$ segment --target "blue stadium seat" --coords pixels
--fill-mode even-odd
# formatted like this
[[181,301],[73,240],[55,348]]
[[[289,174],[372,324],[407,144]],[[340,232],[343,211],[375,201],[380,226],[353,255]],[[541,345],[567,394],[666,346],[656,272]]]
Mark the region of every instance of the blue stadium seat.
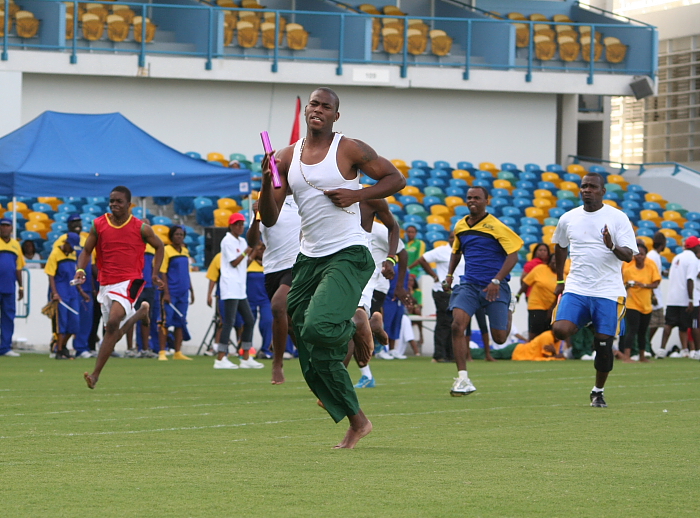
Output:
[[430,178],[427,182],[429,186],[434,186],[439,187],[443,189],[447,187],[448,185],[447,180],[440,178]]
[[511,206],[511,204],[509,200],[504,198],[498,197],[492,197],[490,201],[490,205],[495,208],[500,209],[504,207]]
[[686,213],[685,217],[688,221],[692,222],[696,221],[700,221],[700,212],[696,212],[692,211]]
[[455,215],[460,216],[460,218],[462,218],[468,215],[469,215],[470,211],[466,205],[462,205],[460,206],[456,206],[454,209]]
[[489,171],[479,170],[475,172],[475,178],[478,179],[488,179],[493,180],[493,174]]
[[153,225],[157,225],[172,226],[173,224],[171,218],[164,216],[154,216],[151,221]]
[[[675,249],[675,253],[677,254],[683,252],[684,250],[680,243],[673,237],[668,237],[667,235],[667,247],[673,249]],[[674,247],[680,247],[678,248]]]
[[673,229],[679,231],[680,227],[676,221],[663,221],[661,224],[661,228]]
[[445,240],[447,239],[447,234],[444,230],[441,232],[426,232],[425,237],[426,241],[432,244],[436,241]]
[[700,230],[700,222],[696,221],[687,221],[684,226],[684,229]]
[[661,211],[662,209],[661,205],[657,202],[645,201],[642,205],[643,209],[646,210],[650,210]]
[[426,162],[422,160],[415,160],[411,162],[411,167],[416,168],[429,167],[427,162]]
[[200,154],[196,152],[192,151],[191,151],[184,153],[188,156],[195,159],[202,160],[202,158]]
[[183,227],[187,235],[189,235],[199,237],[199,235],[194,228],[191,227],[186,225],[183,225]]
[[631,184],[627,186],[627,191],[637,193],[642,195],[646,194],[646,192],[642,186],[638,184]]
[[641,228],[645,228],[652,229],[655,233],[658,229],[656,225],[653,221],[647,220],[639,220],[638,225]]
[[34,212],[39,212],[49,214],[53,214],[54,212],[52,206],[48,204],[36,202],[37,203],[33,203],[31,207]]
[[174,197],[174,213],[180,216],[185,216],[189,215],[193,212],[195,208],[194,203],[194,197],[185,196],[181,197]]
[[513,191],[512,194],[514,198],[526,198],[531,200],[533,198],[533,194],[532,191],[526,189],[522,189],[518,188]]
[[42,241],[43,239],[39,233],[34,231],[31,231],[25,230],[20,232],[20,239],[23,241],[27,240],[38,241]]
[[74,205],[69,203],[64,203],[58,206],[58,212],[66,213],[69,214],[77,212],[78,208]]
[[509,171],[515,173],[519,173],[521,172],[515,164],[511,163],[502,163],[501,166],[501,171]]
[[194,205],[197,210],[200,208],[207,206],[211,206],[214,204],[211,198],[207,197],[199,196],[194,199]]
[[579,175],[571,173],[565,173],[563,176],[563,180],[566,181],[575,183],[579,186],[581,182],[581,178]]
[[82,207],[82,212],[85,213],[90,214],[101,215],[105,213],[105,208],[99,205],[89,204],[87,204]]
[[[516,182],[516,187],[523,190],[534,191],[536,187],[536,183],[532,180],[528,180],[522,179],[520,181]],[[525,174],[527,173],[523,173],[523,175]]]
[[502,215],[499,208],[491,206],[492,205],[487,205],[486,210],[486,212],[498,218]]
[[261,163],[264,158],[265,155],[263,154],[257,154],[253,156],[253,162],[256,163]]
[[681,236],[685,239],[689,237],[694,236],[696,237],[700,236],[700,232],[696,229],[684,228],[680,233]]
[[562,209],[565,211],[571,210],[577,206],[575,201],[573,199],[567,198],[557,199],[557,207]]
[[429,223],[425,225],[425,231],[428,232],[443,232],[446,230],[445,229],[442,225],[433,223]]
[[435,161],[433,167],[436,169],[451,169],[451,166],[449,162],[445,161],[437,160],[439,161]]
[[411,226],[415,227],[417,231],[422,232],[425,227],[425,223],[422,219],[421,221],[417,221],[405,222],[401,227],[405,230]]
[[[250,186],[251,190],[255,191],[259,191],[261,188],[261,181],[255,180],[251,180]],[[371,186],[372,185],[377,182],[369,177],[368,182]]]
[[541,234],[541,229],[537,227],[530,225],[521,225],[518,230],[518,232],[521,236],[524,234],[530,234],[538,236],[542,235]]
[[89,229],[92,225],[93,221],[96,219],[96,215],[88,213],[82,213],[81,215],[80,213],[83,228],[85,229]]
[[528,172],[537,173],[542,173],[543,171],[539,165],[537,164],[531,163],[527,163],[529,164],[525,164],[524,172]]
[[433,178],[439,178],[444,180],[447,182],[452,178],[450,173],[448,171],[441,169],[434,169],[430,171],[430,177]]
[[394,203],[389,203],[389,208],[395,218],[399,219],[403,219],[403,217],[405,214],[402,207],[398,204]]
[[58,212],[56,213],[55,213],[53,218],[55,222],[62,223],[67,223],[67,221],[71,214],[67,212]]
[[630,200],[626,200],[621,202],[621,207],[624,209],[632,211],[637,211],[641,210],[641,206],[638,202]]
[[603,198],[608,200],[612,200],[617,202],[620,201],[620,197],[616,192],[610,191],[608,193],[607,191]]
[[363,174],[361,179],[361,183],[364,185],[373,185],[377,183],[377,181]]
[[408,176],[409,178],[413,177],[422,178],[428,178],[429,174],[424,170],[419,168],[412,168],[408,170]]
[[511,217],[514,218],[518,218],[522,217],[522,214],[521,210],[515,207],[510,206],[508,207],[504,207],[502,211],[503,216]]
[[132,209],[132,213],[135,217],[139,219],[143,219],[145,218],[150,219],[153,215],[148,208],[147,210],[146,208],[146,214],[144,215],[143,209],[141,206],[137,206]]
[[173,197],[152,197],[153,201],[155,205],[161,206],[165,206],[169,204],[173,201]]
[[471,162],[465,161],[461,161],[457,163],[457,169],[465,170],[470,172],[471,173],[475,173],[473,172],[477,170],[476,169]]
[[530,234],[526,234],[522,236],[521,237],[525,245],[527,246],[540,242],[541,237],[536,235]]
[[499,188],[495,188],[491,190],[490,195],[494,197],[499,197],[508,199],[512,199],[512,197],[509,190],[507,189]]
[[550,208],[548,213],[549,217],[556,218],[561,218],[561,216],[569,209],[565,209],[562,207],[552,207],[554,208]]
[[515,229],[517,225],[517,222],[515,218],[507,216],[502,216],[500,219],[501,222],[506,225],[512,229]]
[[635,192],[627,191],[623,194],[623,200],[636,201],[640,203],[640,204],[644,202],[644,196],[639,193]]
[[558,190],[558,189],[554,183],[547,181],[541,181],[537,183],[538,189],[543,189],[550,190],[554,195]]
[[68,228],[67,229],[67,224],[63,222],[55,221],[51,226],[51,230],[54,231],[63,233],[67,232]]
[[397,197],[397,200],[405,207],[410,204],[414,204],[418,203],[418,199],[414,196],[410,195],[401,195]]
[[520,220],[520,225],[523,226],[523,225],[528,226],[533,226],[539,229],[541,229],[541,223],[536,218],[526,217],[522,217]]
[[540,175],[530,171],[526,171],[522,173],[521,172],[520,179],[522,181],[524,180],[528,181],[533,182],[533,187],[535,182],[539,182],[540,179]]
[[512,203],[513,206],[520,209],[524,209],[532,206],[532,200],[529,198],[515,198]]
[[602,166],[598,165],[593,165],[589,167],[588,171],[601,174],[605,174],[605,175],[609,174],[607,170]]
[[450,218],[450,222],[452,229],[456,225],[458,221],[460,221],[465,216],[461,216],[455,215]]
[[558,164],[551,164],[547,165],[546,170],[548,172],[552,172],[561,173],[565,172],[562,166]]
[[454,178],[449,180],[449,184],[451,187],[455,187],[459,188],[468,189],[469,185],[466,181],[466,180],[459,178]]
[[213,226],[214,222],[214,218],[213,213],[215,206],[212,204],[208,205],[203,205],[199,206],[196,210],[196,220],[199,225],[204,227]]
[[405,216],[404,223],[404,227],[405,229],[405,225],[411,223],[416,224],[420,224],[421,226],[425,224],[424,218],[418,215],[409,214]]
[[418,177],[410,177],[406,179],[406,185],[410,186],[414,186],[417,187],[422,190],[425,186],[426,184],[424,180],[422,178]]
[[423,200],[423,206],[428,210],[434,205],[441,205],[442,201],[439,197],[435,196],[425,196]]
[[492,182],[489,180],[482,178],[474,180],[472,186],[475,187],[483,187],[487,189],[488,190],[490,190],[492,186]]
[[86,203],[89,204],[98,205],[102,205],[107,206],[109,202],[107,198],[102,196],[95,196],[91,197],[86,197]]
[[458,187],[448,187],[445,191],[446,196],[454,196],[462,198],[466,198],[466,191],[464,188]]
[[623,212],[626,214],[630,221],[633,225],[637,225],[638,217],[638,213],[632,210],[623,208]]

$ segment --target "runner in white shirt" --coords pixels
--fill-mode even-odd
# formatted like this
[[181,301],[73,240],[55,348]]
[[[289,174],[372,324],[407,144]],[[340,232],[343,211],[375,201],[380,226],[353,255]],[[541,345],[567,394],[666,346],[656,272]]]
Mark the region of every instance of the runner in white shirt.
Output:
[[[449,309],[449,303],[451,294],[444,291],[439,279],[445,279],[448,272],[449,263],[451,258],[455,232],[451,231],[449,237],[449,245],[443,245],[427,252],[416,260],[413,264],[409,265],[409,270],[419,264],[428,275],[432,277],[434,281],[432,292],[436,310],[436,320],[434,334],[434,349],[433,360],[437,362],[454,361],[452,346],[451,326],[452,322],[452,313]],[[460,261],[454,273],[452,287],[459,285],[461,277],[464,273],[464,259],[460,256]],[[429,263],[436,263],[436,273]]]
[[[595,352],[596,383],[590,395],[591,407],[606,407],[603,391],[606,380],[613,367],[613,343],[615,336],[623,331],[626,292],[621,275],[622,262],[629,262],[638,251],[633,228],[627,216],[621,211],[603,203],[603,197],[606,191],[604,178],[596,173],[588,173],[583,177],[580,190],[583,206],[571,210],[560,218],[552,239],[555,244],[557,279],[556,295],[562,295],[555,312],[552,330],[557,339],[564,340],[575,334],[580,327],[592,322],[595,333],[594,347]],[[571,257],[570,273],[564,282],[564,266],[569,253]]]
[[[653,292],[656,302],[653,306],[652,313],[649,325],[649,340],[652,340],[657,329],[664,326],[664,303],[662,289],[660,285]],[[647,257],[655,263],[660,274],[662,274],[662,267],[661,254],[666,247],[666,236],[658,231],[653,238],[653,248],[648,252]]]
[[683,356],[689,356],[687,330],[691,328],[697,328],[698,301],[696,301],[695,285],[698,284],[698,254],[700,254],[700,241],[697,237],[691,236],[685,240],[685,250],[674,257],[669,272],[666,313],[661,348],[656,355],[660,358],[665,357],[667,353],[666,346],[673,328],[678,327]]
[[272,377],[271,384],[282,384],[285,380],[283,369],[283,359],[289,334],[287,310],[287,296],[292,283],[292,268],[300,250],[301,220],[298,213],[298,208],[292,194],[288,194],[282,206],[277,223],[271,227],[267,227],[260,222],[257,202],[252,206],[256,216],[247,233],[247,241],[249,246],[255,246],[261,239],[266,247],[263,257],[263,269],[265,277],[265,288],[271,303],[271,309],[273,316],[272,340],[273,346]]
[[[255,320],[252,314],[247,298],[246,286],[247,282],[247,256],[252,250],[241,236],[243,234],[245,218],[241,213],[233,213],[229,219],[229,231],[221,242],[220,298],[224,303],[224,313],[222,317],[222,326],[217,348],[218,352],[214,365],[214,369],[262,368],[263,364],[250,357],[249,351],[252,346],[253,333]],[[241,346],[244,352],[239,366],[228,360],[228,347],[237,312],[240,312],[244,320],[244,325],[241,340]]]

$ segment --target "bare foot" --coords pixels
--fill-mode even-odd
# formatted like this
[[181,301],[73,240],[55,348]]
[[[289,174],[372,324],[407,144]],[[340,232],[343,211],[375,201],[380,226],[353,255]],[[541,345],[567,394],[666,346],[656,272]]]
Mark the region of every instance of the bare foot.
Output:
[[491,356],[490,355],[485,357],[485,360],[491,362],[496,362],[497,360]]
[[325,409],[325,407],[323,403],[320,399],[317,399],[317,405],[322,408]]
[[641,358],[640,357],[639,362],[644,363],[649,363],[649,360],[646,358]]
[[276,385],[283,384],[285,381],[282,365],[278,367],[274,365],[272,367],[272,377],[271,384]]
[[86,382],[89,389],[94,389],[97,382],[97,378],[93,377],[93,376],[86,372],[84,374],[84,378]]
[[370,319],[370,327],[373,335],[378,341],[382,345],[389,345],[389,339],[388,335],[384,329],[383,320],[381,313],[375,312]]
[[335,449],[353,449],[360,439],[368,435],[372,430],[372,423],[368,420],[366,420],[365,424],[356,429],[351,426],[346,433],[344,440],[333,448]]

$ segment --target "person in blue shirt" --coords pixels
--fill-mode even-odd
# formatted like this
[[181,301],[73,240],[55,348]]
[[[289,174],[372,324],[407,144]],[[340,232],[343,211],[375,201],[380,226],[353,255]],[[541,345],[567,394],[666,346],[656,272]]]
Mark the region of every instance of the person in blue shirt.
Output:
[[[172,226],[168,234],[171,243],[165,247],[164,259],[160,269],[161,277],[164,283],[164,289],[162,299],[162,304],[165,311],[165,328],[174,327],[174,344],[175,352],[173,356],[173,360],[192,360],[181,352],[182,343],[186,332],[186,318],[189,304],[193,304],[195,299],[189,273],[190,263],[189,251],[184,244],[185,230],[180,226]],[[162,332],[160,336],[160,344],[159,361],[167,361],[166,350],[167,334]],[[188,291],[191,296],[188,305]]]
[[89,301],[90,297],[85,293],[80,285],[74,286],[69,285],[76,273],[77,256],[74,250],[80,246],[80,237],[77,233],[69,232],[61,246],[53,249],[47,261],[45,269],[49,279],[51,299],[58,302],[56,329],[57,338],[56,347],[56,359],[71,359],[67,346],[68,339],[80,331],[80,300]]
[[23,297],[24,291],[22,284],[21,271],[25,264],[21,248],[18,241],[12,238],[12,220],[3,217],[0,221],[0,356],[16,357],[20,354],[12,350],[12,338],[14,331],[14,321],[16,309],[15,294],[17,284],[19,293],[17,297],[20,301]]

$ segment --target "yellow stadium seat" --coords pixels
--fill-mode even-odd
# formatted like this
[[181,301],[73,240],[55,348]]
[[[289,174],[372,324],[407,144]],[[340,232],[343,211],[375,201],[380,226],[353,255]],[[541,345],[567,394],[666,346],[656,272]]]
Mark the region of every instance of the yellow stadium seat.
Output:
[[550,246],[551,248],[553,234],[543,234],[542,238],[542,242]]
[[664,211],[662,215],[665,221],[673,221],[677,223],[682,229],[687,221],[678,211],[668,211]]
[[667,202],[660,194],[654,193],[647,193],[645,196],[645,201],[660,203],[659,204],[664,209],[667,203]]
[[30,212],[27,218],[28,220],[41,222],[44,223],[48,221],[50,221],[50,219],[46,213],[40,212]]
[[474,178],[469,171],[458,169],[456,169],[452,171],[452,177],[455,179],[461,179],[465,180],[470,186]]
[[37,221],[30,221],[32,220],[26,222],[25,226],[25,230],[37,232],[41,235],[43,239],[46,239],[49,228],[43,222]]
[[[30,210],[24,202],[16,202],[16,211],[20,213],[26,218],[27,218],[29,213],[31,212]],[[7,211],[11,212],[13,211],[13,207],[15,207],[15,203],[13,202],[8,202],[7,207]]]
[[525,210],[525,215],[528,217],[535,218],[542,224],[548,213],[547,213],[541,208],[532,206],[534,207],[527,207]]
[[57,198],[55,197],[39,197],[37,202],[44,203],[45,203],[51,206],[54,211],[58,211],[58,206],[62,204],[63,202]]
[[656,211],[652,210],[645,209],[640,211],[640,219],[653,221],[657,226],[661,223],[662,219],[661,218]]
[[577,184],[574,182],[564,181],[559,184],[559,189],[561,190],[565,190],[574,193],[577,197],[579,194],[579,188]]
[[448,230],[450,230],[449,225],[449,220],[443,216],[437,215],[429,215],[426,219],[427,224],[428,223],[439,224],[446,228]]
[[448,242],[443,240],[441,240],[433,242],[433,248],[436,248],[440,246],[444,246],[449,244]]
[[625,191],[626,191],[629,184],[630,183],[626,181],[623,176],[611,174],[612,175],[609,175],[607,179],[607,183],[613,183],[618,185]]
[[385,198],[386,202],[389,203],[393,203],[403,207],[403,205],[393,196],[387,196],[389,197]]
[[169,231],[169,227],[164,225],[152,225],[153,232],[165,242],[166,239],[169,244],[168,235]]
[[409,196],[413,196],[417,198],[419,202],[422,202],[424,195],[418,187],[412,186],[406,186],[405,188],[400,191],[402,195]]
[[561,179],[557,173],[553,172],[545,172],[541,174],[542,181],[547,181],[553,183],[558,187],[562,180]]
[[454,210],[454,207],[458,206],[465,205],[465,200],[462,198],[458,196],[449,196],[445,198],[445,205],[449,208],[453,210]]
[[495,188],[506,189],[510,192],[514,191],[514,187],[510,182],[510,181],[503,179],[496,179],[493,183],[493,187]]
[[535,199],[553,199],[554,197],[552,193],[547,189],[538,189],[533,192]]
[[668,238],[669,237],[678,238],[678,234],[675,229],[667,228],[663,228],[658,231]]
[[671,250],[669,247],[665,248],[663,252],[659,254],[670,262],[672,262],[675,255]]
[[614,200],[610,200],[607,199],[603,200],[603,203],[619,209],[620,208],[618,204]]
[[542,209],[546,212],[551,208],[555,206],[555,203],[549,198],[535,198],[533,201],[533,207],[541,208]]
[[410,168],[403,160],[399,159],[394,159],[390,161],[392,162],[392,164],[406,177]]
[[437,204],[430,207],[430,211],[431,215],[441,216],[448,219],[453,215],[453,211],[444,205]]
[[236,201],[230,198],[221,198],[217,201],[217,205],[219,209],[223,209],[232,212],[240,212],[241,208]]
[[495,164],[487,162],[483,162],[479,164],[479,170],[489,171],[493,173],[495,176],[500,170],[495,165]]
[[570,164],[567,168],[567,172],[569,173],[576,174],[582,177],[583,176],[588,172],[586,170],[582,165],[578,164]]
[[545,235],[549,234],[549,235],[553,234],[556,229],[556,226],[552,226],[550,225],[548,226],[544,226],[542,229],[542,234]]
[[229,210],[219,208],[213,211],[214,219],[214,225],[217,227],[228,227],[229,218],[234,213]]
[[647,246],[648,250],[652,250],[653,248],[653,240],[651,237],[645,236],[637,236],[637,240],[641,240]]

